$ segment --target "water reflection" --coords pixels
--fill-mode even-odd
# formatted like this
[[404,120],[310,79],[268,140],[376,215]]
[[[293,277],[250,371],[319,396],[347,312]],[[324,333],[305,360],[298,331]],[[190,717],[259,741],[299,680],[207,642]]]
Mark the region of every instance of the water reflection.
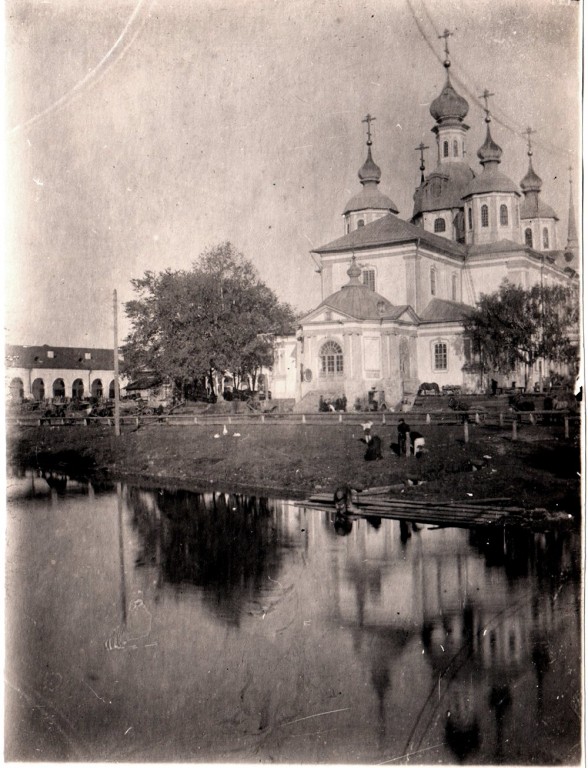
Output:
[[[495,531],[439,528],[339,511],[306,510],[288,502],[226,494],[120,487],[118,493],[98,492],[89,484],[82,494],[70,479],[61,492],[36,473],[9,513],[8,620],[13,630],[7,644],[9,709],[15,725],[7,730],[7,756],[17,759],[197,760],[307,762],[407,762],[547,764],[578,761],[580,753],[580,541],[575,531],[542,533],[509,529]],[[48,729],[38,710],[20,703],[19,694],[43,690],[43,703],[58,712],[62,734]],[[48,673],[59,685],[45,686]]]

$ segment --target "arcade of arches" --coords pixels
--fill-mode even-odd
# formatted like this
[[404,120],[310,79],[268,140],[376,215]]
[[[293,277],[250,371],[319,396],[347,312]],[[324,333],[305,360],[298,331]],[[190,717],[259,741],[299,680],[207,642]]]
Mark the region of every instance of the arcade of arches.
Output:
[[[71,383],[66,384],[63,378],[55,378],[52,382],[47,382],[42,378],[38,377],[31,383],[31,395],[33,400],[38,401],[54,398],[64,398],[69,397],[75,401],[90,396],[101,400],[105,395],[105,390],[102,379],[97,378],[92,381],[90,391],[87,391],[81,378],[77,378]],[[23,380],[19,377],[13,377],[9,385],[9,393],[11,401],[22,401],[25,397],[25,389]],[[114,391],[115,387],[114,380],[109,381],[107,395],[110,399],[114,399]]]

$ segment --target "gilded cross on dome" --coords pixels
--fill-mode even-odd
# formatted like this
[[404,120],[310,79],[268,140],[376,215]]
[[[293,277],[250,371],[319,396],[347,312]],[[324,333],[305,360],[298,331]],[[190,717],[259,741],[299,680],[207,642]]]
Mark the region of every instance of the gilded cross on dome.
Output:
[[454,34],[447,29],[445,29],[443,34],[439,35],[437,39],[445,39],[445,44],[444,48],[446,59],[445,66],[449,66],[449,55],[448,40],[450,36]]
[[487,88],[486,88],[479,98],[484,99],[485,104],[484,109],[486,116],[485,121],[490,123],[490,110],[488,104],[488,99],[496,94],[490,93]]
[[527,128],[523,133],[522,135],[527,137],[528,151],[528,156],[531,157],[533,153],[532,152],[531,135],[537,132],[530,127],[527,127]]

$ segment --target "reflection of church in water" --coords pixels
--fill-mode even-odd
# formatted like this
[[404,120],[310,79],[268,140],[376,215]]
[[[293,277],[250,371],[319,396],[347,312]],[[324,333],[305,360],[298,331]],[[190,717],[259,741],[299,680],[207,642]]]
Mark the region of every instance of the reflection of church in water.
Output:
[[[488,90],[482,95],[485,102],[486,137],[477,152],[481,170],[471,168],[467,143],[469,102],[456,91],[451,81],[449,52],[446,44],[446,83],[430,106],[436,158],[434,168],[425,176],[424,144],[420,143],[421,175],[410,220],[399,218],[396,203],[379,189],[382,173],[372,156],[371,116],[367,115],[367,157],[358,174],[361,188],[343,207],[344,235],[312,252],[318,260],[324,299],[302,319],[295,350],[278,348],[272,387],[279,395],[285,357],[296,361],[298,382],[295,396],[311,407],[321,394],[335,396],[345,393],[348,403],[374,389],[392,406],[416,392],[420,382],[462,386],[468,392],[481,387],[474,352],[463,336],[463,316],[484,294],[497,290],[504,279],[526,288],[536,285],[576,285],[579,266],[578,244],[571,191],[566,246],[560,245],[557,227],[559,216],[541,197],[542,180],[533,167],[532,129],[528,129],[528,171],[518,185],[500,169],[503,151],[492,136]],[[529,386],[549,373],[538,362],[531,373]]]
[[[447,748],[460,760],[475,756],[484,743],[484,754],[502,761],[513,709],[524,701],[531,724],[544,719],[544,683],[557,641],[561,642],[562,616],[579,613],[574,589],[566,589],[566,584],[577,584],[581,567],[567,534],[555,532],[538,534],[523,530],[465,531],[457,529],[413,530],[394,521],[376,518],[355,520],[344,537],[336,535],[332,514],[301,510],[290,503],[225,494],[159,493],[128,488],[127,500],[141,544],[135,566],[150,565],[157,569],[157,591],[193,583],[214,596],[205,605],[218,622],[238,627],[264,617],[274,609],[279,612],[285,583],[297,594],[296,603],[317,601],[317,608],[343,649],[342,636],[349,639],[350,664],[364,669],[372,696],[373,724],[383,748],[391,725],[406,717],[406,753],[418,752],[434,730],[441,731]],[[425,702],[418,716],[397,709],[399,701],[411,696],[412,687]],[[289,572],[303,556],[305,569],[296,568],[295,584]],[[578,673],[578,660],[568,659],[570,667]]]

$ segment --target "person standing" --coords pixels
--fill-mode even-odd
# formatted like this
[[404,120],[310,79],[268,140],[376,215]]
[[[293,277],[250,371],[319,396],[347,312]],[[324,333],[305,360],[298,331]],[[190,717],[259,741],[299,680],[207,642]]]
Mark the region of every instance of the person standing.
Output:
[[398,441],[399,455],[405,455],[406,451],[406,446],[407,436],[410,432],[410,426],[401,418],[399,421],[397,430],[398,434]]

